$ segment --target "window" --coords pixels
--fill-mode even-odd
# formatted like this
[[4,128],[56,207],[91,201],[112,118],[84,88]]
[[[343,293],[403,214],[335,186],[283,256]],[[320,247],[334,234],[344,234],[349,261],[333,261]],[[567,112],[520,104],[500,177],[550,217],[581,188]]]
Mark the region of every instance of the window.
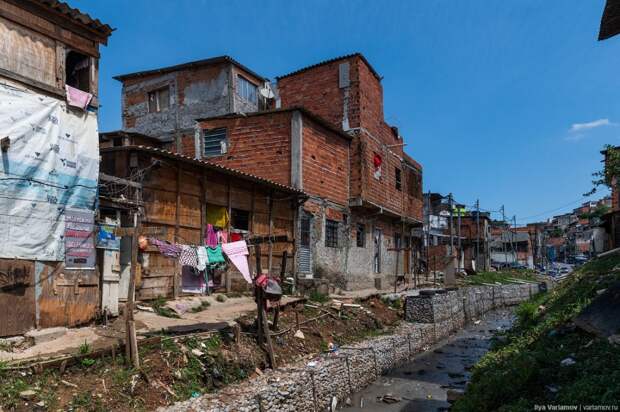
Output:
[[231,208],[231,227],[235,229],[241,230],[245,230],[245,231],[249,230],[249,221],[250,213],[247,211]]
[[90,90],[90,57],[75,51],[70,51],[66,54],[65,63],[65,83],[70,86],[87,92],[94,92]]
[[399,233],[395,233],[394,236],[394,246],[396,249],[400,249],[401,247],[401,234]]
[[402,191],[401,171],[399,168],[395,168],[395,187],[398,191]]
[[237,94],[249,102],[257,104],[257,86],[253,84],[246,79],[241,76],[237,76]]
[[165,87],[149,92],[148,95],[148,109],[149,113],[160,112],[169,108],[169,104],[170,96],[169,87]]
[[302,246],[309,247],[310,245],[310,240],[311,236],[310,232],[311,224],[311,220],[309,216],[304,214],[301,219],[300,232],[300,242]]
[[420,173],[409,169],[409,173],[407,175],[407,190],[409,195],[413,197],[418,199],[422,199],[422,177]]
[[337,221],[329,220],[331,219],[326,219],[325,230],[325,247],[338,247],[338,227],[339,225]]
[[365,247],[365,225],[361,223],[357,223],[356,236],[356,243],[357,247]]
[[227,152],[227,134],[225,128],[218,128],[220,129],[204,130],[204,154],[206,157],[213,156],[218,156]]

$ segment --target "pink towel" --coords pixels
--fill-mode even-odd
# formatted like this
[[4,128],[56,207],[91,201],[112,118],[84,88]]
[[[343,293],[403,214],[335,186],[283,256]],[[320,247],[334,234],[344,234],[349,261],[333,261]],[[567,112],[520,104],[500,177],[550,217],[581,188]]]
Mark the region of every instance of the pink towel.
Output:
[[223,252],[227,255],[229,259],[241,273],[246,281],[251,284],[252,282],[248,264],[248,259],[247,257],[249,254],[246,243],[243,239],[242,241],[227,243],[222,244],[222,248]]
[[67,102],[70,106],[78,107],[84,110],[88,107],[93,97],[93,95],[68,85],[65,85]]
[[205,244],[209,247],[213,248],[217,246],[218,244],[218,239],[216,231],[214,229],[213,225],[209,224],[207,224],[207,230],[205,236]]

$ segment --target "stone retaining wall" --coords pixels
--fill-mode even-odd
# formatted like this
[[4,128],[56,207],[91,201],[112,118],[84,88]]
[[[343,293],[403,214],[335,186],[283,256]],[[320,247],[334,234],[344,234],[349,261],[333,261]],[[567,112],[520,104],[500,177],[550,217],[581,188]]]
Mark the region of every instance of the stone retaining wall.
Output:
[[173,411],[199,410],[204,411],[324,411],[329,409],[334,398],[340,403],[352,393],[362,390],[383,374],[409,360],[417,353],[427,350],[433,344],[464,327],[466,323],[494,309],[517,304],[538,293],[538,284],[516,284],[512,285],[472,287],[419,296],[407,296],[405,300],[405,318],[410,322],[403,322],[392,335],[373,338],[348,347],[341,348],[337,355],[325,354],[318,357],[311,362],[267,372],[258,378],[227,387],[217,393],[204,395],[160,410]]

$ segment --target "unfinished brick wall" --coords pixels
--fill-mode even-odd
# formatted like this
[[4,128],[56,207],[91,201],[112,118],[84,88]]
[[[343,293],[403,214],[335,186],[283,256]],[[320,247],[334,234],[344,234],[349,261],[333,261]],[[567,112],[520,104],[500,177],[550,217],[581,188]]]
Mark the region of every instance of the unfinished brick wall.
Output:
[[228,152],[224,155],[206,158],[206,160],[272,180],[285,185],[291,185],[291,112],[276,112],[253,116],[212,119],[199,122],[200,130],[208,129],[227,128]]
[[[380,79],[361,55],[353,55],[347,57],[311,67],[278,79],[278,90],[282,107],[302,106],[332,123],[335,127],[342,128],[354,135],[350,155],[350,198],[359,197],[397,213],[422,221],[422,196],[410,196],[407,192],[407,174],[402,164],[406,160],[402,145],[402,141],[397,132],[384,122],[383,103],[383,91]],[[375,154],[379,154],[383,160],[381,179],[375,179],[373,161]],[[345,87],[339,80],[340,66],[348,63],[349,85]],[[397,190],[395,180],[396,168],[401,169],[401,190]],[[422,174],[421,166],[415,165]]]
[[320,125],[308,118],[304,118],[303,123],[303,189],[309,194],[319,196],[344,206],[348,206],[349,193],[348,188],[349,172],[349,141]]
[[[291,185],[291,120],[293,111],[274,111],[243,117],[243,116],[205,120],[199,123],[200,129],[227,128],[228,152],[224,155],[206,158],[210,161],[253,174],[287,185]],[[348,164],[349,141],[343,137],[316,122],[307,116],[302,116],[303,134],[302,162],[303,188],[306,193],[334,202],[344,207],[348,204]],[[192,135],[192,148],[187,150],[193,150],[194,138]]]

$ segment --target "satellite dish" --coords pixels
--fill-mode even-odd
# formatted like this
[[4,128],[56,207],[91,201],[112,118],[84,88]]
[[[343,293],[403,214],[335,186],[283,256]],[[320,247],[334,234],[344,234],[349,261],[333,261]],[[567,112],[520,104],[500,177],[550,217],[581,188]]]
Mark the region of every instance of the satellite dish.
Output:
[[263,87],[259,89],[260,94],[265,98],[270,99],[274,98],[275,96],[274,92],[273,92],[269,83],[265,83]]

